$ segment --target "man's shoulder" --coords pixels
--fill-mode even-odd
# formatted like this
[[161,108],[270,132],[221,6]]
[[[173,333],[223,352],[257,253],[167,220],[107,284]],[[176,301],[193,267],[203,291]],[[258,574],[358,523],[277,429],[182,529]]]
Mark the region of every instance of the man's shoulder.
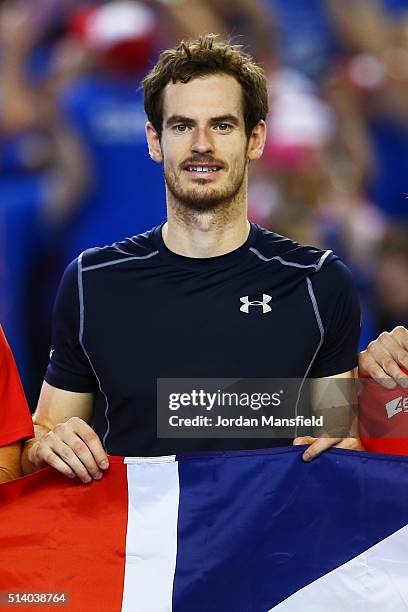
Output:
[[112,244],[101,247],[96,247],[88,249],[79,256],[78,261],[82,271],[104,267],[129,260],[146,260],[156,255],[158,251],[153,238],[156,227],[152,229],[140,234],[127,238],[125,238]]
[[287,266],[313,272],[317,272],[324,266],[339,259],[331,250],[325,250],[315,246],[304,245],[293,240],[287,237],[273,232],[258,226],[257,238],[250,250],[260,259],[265,262],[274,262],[283,266]]

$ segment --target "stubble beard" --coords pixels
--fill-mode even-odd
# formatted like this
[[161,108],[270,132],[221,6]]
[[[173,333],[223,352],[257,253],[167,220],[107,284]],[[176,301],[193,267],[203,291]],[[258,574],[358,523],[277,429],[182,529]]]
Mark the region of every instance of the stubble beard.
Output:
[[187,189],[183,189],[175,172],[165,166],[164,169],[164,175],[167,188],[171,195],[173,205],[179,212],[183,212],[189,214],[195,213],[202,214],[220,211],[228,209],[232,207],[243,187],[246,175],[246,165],[244,164],[240,173],[234,176],[227,186],[222,189],[215,187],[205,187],[205,183],[206,179],[203,179],[202,185],[203,189],[201,189],[201,181],[194,187]]

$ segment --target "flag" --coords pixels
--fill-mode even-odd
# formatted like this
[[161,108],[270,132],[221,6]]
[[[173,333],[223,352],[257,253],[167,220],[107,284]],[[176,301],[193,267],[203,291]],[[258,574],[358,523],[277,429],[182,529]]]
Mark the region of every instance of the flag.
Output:
[[[117,612],[277,612],[401,612],[408,609],[408,458],[332,449],[310,463],[301,461],[302,447],[150,458],[110,458],[110,468],[101,480],[87,485],[67,479],[49,468],[0,487],[0,592],[65,593],[68,599],[61,608],[68,611]],[[56,610],[59,604],[25,607],[29,609]]]

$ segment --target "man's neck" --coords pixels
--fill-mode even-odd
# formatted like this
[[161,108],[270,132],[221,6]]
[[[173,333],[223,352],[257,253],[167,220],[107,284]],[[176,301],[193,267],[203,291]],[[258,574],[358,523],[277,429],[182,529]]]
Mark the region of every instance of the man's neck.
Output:
[[187,257],[204,258],[218,256],[231,252],[244,244],[248,237],[250,229],[250,225],[247,219],[247,212],[246,207],[242,207],[238,214],[232,215],[227,215],[222,211],[213,211],[206,213],[197,213],[181,216],[169,206],[168,211],[168,220],[163,227],[162,232],[163,239],[167,247],[173,252]]

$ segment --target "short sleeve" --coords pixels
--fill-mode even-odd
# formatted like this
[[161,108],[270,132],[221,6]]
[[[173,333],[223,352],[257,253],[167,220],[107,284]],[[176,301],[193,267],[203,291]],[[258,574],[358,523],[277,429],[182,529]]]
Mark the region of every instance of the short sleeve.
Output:
[[349,270],[339,259],[332,261],[311,277],[311,283],[324,333],[323,343],[319,351],[309,374],[312,378],[333,376],[353,369],[358,365],[358,351],[361,319],[359,301],[353,279]]
[[50,354],[50,362],[46,372],[45,379],[50,385],[62,389],[75,392],[94,392],[97,388],[97,381],[91,366],[80,341],[80,311],[78,287],[78,261],[74,260],[67,268],[62,278],[57,295],[54,308],[52,330],[52,346]]
[[25,397],[23,389],[14,359],[1,327],[0,328],[0,446],[4,446],[25,438],[33,437],[34,433],[32,419]]

